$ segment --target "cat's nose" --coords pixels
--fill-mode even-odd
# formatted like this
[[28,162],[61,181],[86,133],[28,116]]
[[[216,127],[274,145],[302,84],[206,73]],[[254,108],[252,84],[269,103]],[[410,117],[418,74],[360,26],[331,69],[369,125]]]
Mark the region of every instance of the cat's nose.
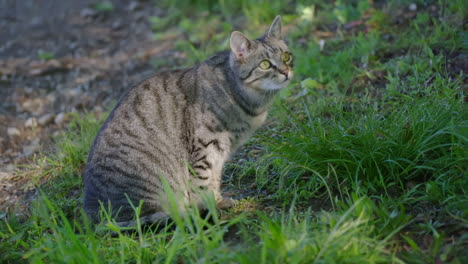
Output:
[[278,69],[280,73],[286,76],[288,76],[289,70],[288,68],[281,68],[279,69]]
[[279,71],[282,75],[284,75],[286,80],[290,79],[290,70],[287,68],[282,68],[277,70]]

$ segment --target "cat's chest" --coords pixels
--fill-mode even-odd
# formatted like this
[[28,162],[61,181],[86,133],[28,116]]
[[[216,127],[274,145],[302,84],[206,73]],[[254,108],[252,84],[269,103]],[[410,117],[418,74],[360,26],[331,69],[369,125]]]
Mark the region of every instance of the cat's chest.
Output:
[[232,121],[231,129],[224,132],[224,134],[229,136],[230,143],[231,145],[231,149],[236,149],[248,140],[248,139],[264,122],[268,113],[266,111],[259,115],[254,117],[248,116],[243,116],[242,120]]
[[259,128],[264,123],[267,116],[267,111],[264,111],[264,112],[260,114],[257,116],[250,118],[249,121],[250,124],[252,129],[255,130]]
[[228,146],[231,150],[236,149],[246,141],[264,122],[267,116],[267,111],[254,116],[249,115],[245,113],[239,107],[228,107],[230,108],[218,109],[214,109],[207,108],[198,112],[197,121],[195,127],[196,132],[194,133],[198,136],[210,138],[217,138],[223,145]]
[[[267,116],[267,110],[259,115],[254,117],[247,117],[245,118],[243,123],[241,126],[243,125],[247,128],[240,131],[236,131],[232,133],[236,136],[236,140],[233,145],[232,148],[236,149],[246,141],[259,127],[263,125]],[[244,125],[247,124],[249,125]]]

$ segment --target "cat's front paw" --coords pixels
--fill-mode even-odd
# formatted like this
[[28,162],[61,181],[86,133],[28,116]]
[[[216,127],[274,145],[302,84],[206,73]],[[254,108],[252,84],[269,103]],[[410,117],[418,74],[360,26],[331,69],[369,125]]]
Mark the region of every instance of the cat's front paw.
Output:
[[221,200],[217,201],[217,208],[222,209],[228,209],[233,207],[237,205],[238,203],[238,201],[234,199],[230,198],[223,197]]

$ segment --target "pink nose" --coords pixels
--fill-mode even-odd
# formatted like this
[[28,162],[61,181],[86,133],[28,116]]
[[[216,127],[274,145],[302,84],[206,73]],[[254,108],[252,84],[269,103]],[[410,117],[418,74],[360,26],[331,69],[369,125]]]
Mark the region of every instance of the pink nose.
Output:
[[279,72],[284,75],[288,76],[289,71],[286,67],[285,69],[279,69]]

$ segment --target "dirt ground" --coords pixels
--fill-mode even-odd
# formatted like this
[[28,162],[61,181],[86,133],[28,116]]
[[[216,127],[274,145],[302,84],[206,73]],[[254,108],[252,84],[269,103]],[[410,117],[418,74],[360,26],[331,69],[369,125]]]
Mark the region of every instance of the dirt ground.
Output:
[[100,10],[95,6],[102,1],[90,0],[75,1],[71,0],[0,0],[0,211],[14,204],[28,191],[24,188],[27,178],[20,176],[23,165],[31,164],[39,151],[51,151],[51,138],[66,129],[71,112],[102,112],[114,101],[118,99],[126,89],[152,75],[158,70],[151,66],[151,61],[164,57],[177,56],[176,52],[172,50],[171,40],[154,40],[148,17],[162,14],[162,10],[158,9],[151,1],[113,1],[113,7],[111,11]]

